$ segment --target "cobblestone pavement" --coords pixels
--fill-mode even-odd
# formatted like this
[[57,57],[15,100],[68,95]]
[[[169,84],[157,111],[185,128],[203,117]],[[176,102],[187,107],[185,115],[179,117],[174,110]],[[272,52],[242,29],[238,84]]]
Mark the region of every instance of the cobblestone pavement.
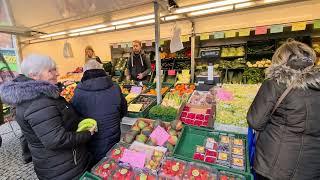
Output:
[[34,172],[32,163],[24,164],[22,160],[21,153],[21,148],[19,138],[21,134],[20,128],[16,122],[12,122],[11,125],[12,124],[14,131],[17,135],[17,137],[15,136],[10,127],[8,123],[4,124],[5,125],[0,126],[0,134],[3,140],[2,145],[0,149],[0,180],[37,180],[36,174]]

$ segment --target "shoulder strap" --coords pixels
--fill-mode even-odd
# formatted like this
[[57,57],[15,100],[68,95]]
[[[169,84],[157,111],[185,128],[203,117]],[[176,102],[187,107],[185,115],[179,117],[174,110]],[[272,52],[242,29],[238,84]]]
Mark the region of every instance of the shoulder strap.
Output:
[[283,93],[280,97],[276,103],[276,104],[273,109],[271,113],[271,116],[279,106],[284,99],[289,93],[292,89],[293,88],[293,84],[295,83],[291,83]]

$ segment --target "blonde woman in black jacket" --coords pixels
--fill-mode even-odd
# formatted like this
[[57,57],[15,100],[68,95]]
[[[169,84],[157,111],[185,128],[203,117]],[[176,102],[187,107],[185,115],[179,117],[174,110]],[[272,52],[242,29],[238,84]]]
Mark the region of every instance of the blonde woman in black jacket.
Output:
[[[319,68],[314,65],[316,58],[315,52],[311,48],[304,44],[293,40],[289,40],[279,48],[274,55],[272,60],[274,64],[267,71],[267,75],[268,79],[263,83],[248,113],[247,118],[250,127],[256,130],[259,134],[256,144],[256,148],[254,164],[254,169],[258,174],[258,179],[285,180],[311,180],[320,179],[320,101],[320,75]],[[293,88],[280,104],[271,116],[271,112],[279,98],[283,93],[292,83]]]

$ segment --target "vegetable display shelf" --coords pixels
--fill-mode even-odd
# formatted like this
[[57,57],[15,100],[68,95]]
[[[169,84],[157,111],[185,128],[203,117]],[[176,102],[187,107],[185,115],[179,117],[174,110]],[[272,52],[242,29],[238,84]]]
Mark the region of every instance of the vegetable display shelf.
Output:
[[[250,172],[250,168],[248,151],[248,146],[246,140],[246,135],[221,131],[217,131],[210,129],[197,127],[185,126],[181,136],[174,150],[173,156],[179,159],[203,163],[212,166],[216,168],[225,168],[231,171],[231,172],[243,174],[249,172]],[[216,140],[217,142],[220,141],[220,142],[217,148],[216,155],[213,155],[217,158],[215,160],[210,162],[201,160],[194,160],[198,147],[205,146],[206,142],[205,142],[207,138],[211,138]],[[237,159],[237,156],[233,154],[234,150],[233,146],[231,143],[232,138],[234,138],[241,141],[242,145],[243,145],[241,150],[243,154],[242,159],[243,157],[243,169],[241,169],[234,167],[234,159]],[[226,150],[224,144],[222,146],[222,137],[227,138],[228,144]],[[223,163],[218,162],[220,158],[220,154],[226,156],[225,162]],[[221,152],[220,150],[221,146],[223,148]]]

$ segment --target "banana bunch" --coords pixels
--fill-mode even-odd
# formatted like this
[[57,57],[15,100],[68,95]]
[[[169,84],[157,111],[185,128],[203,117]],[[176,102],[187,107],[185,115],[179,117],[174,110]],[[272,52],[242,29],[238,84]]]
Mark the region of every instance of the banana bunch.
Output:
[[95,120],[91,118],[87,118],[83,120],[78,124],[78,127],[77,132],[80,132],[88,130],[95,126],[97,126],[97,124],[96,120]]

